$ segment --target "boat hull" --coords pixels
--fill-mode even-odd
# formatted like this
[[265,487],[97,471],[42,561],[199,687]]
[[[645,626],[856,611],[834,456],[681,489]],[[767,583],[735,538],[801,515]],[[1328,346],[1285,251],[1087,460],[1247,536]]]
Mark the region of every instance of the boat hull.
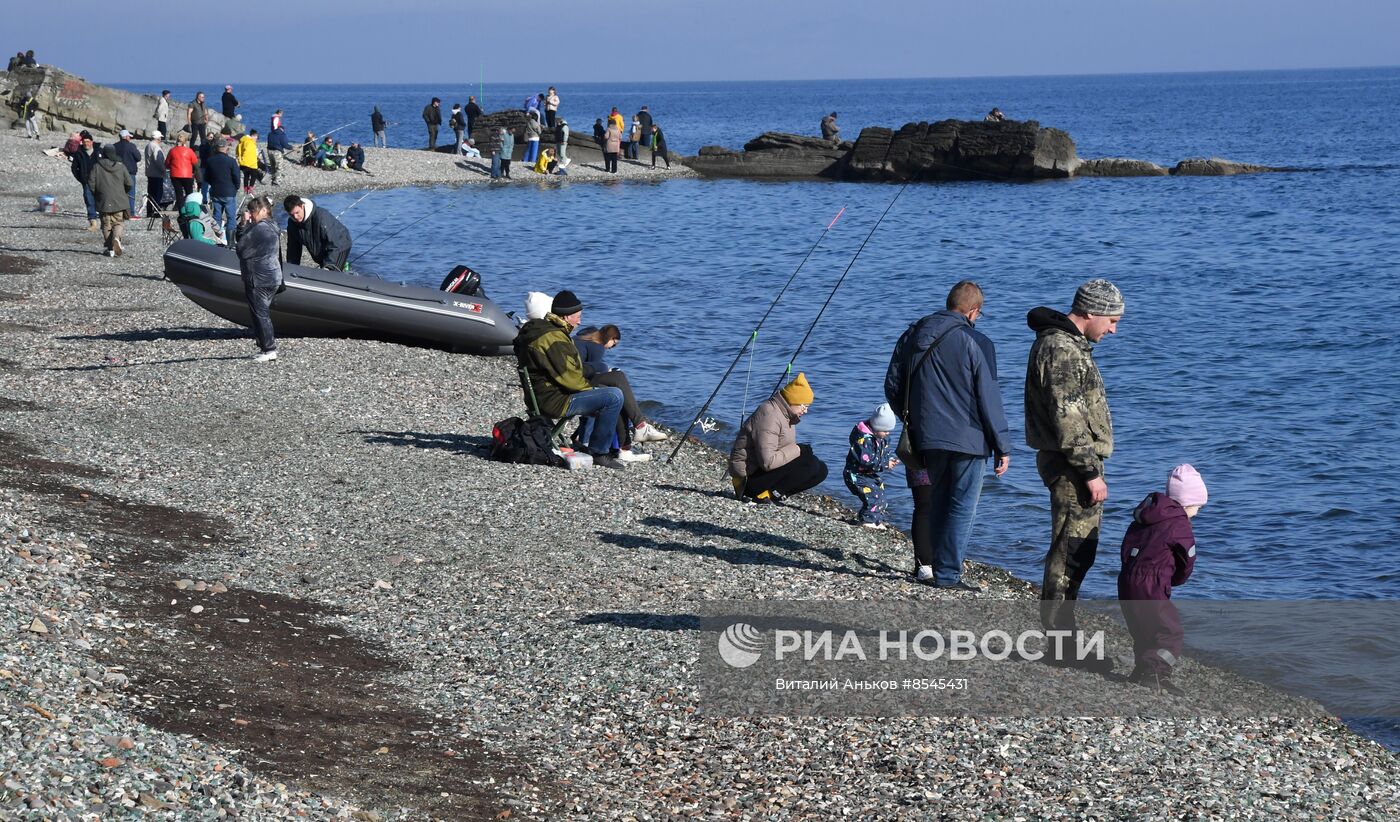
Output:
[[[492,354],[507,354],[518,330],[515,320],[484,296],[464,296],[421,286],[401,285],[365,276],[288,264],[284,266],[284,290],[275,297],[270,314],[278,336],[360,337],[436,347],[453,351]],[[164,256],[165,275],[187,298],[214,314],[239,325],[252,325],[236,252],[193,240],[180,240],[169,247]]]

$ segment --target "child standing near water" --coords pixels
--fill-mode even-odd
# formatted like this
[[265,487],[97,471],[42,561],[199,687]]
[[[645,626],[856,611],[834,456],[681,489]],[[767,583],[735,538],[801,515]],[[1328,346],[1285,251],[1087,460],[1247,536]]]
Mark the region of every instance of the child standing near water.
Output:
[[846,459],[843,476],[847,486],[863,503],[857,518],[862,526],[875,529],[887,529],[887,508],[884,497],[885,487],[879,473],[894,468],[899,460],[894,457],[889,435],[895,425],[896,417],[890,405],[885,403],[877,407],[870,417],[857,423],[850,435],[850,447]]
[[1181,696],[1184,692],[1170,680],[1181,652],[1184,636],[1178,611],[1170,600],[1173,587],[1185,584],[1192,572],[1197,553],[1190,521],[1208,500],[1207,489],[1199,473],[1190,464],[1182,464],[1171,470],[1165,492],[1151,492],[1137,507],[1121,547],[1122,568],[1118,578],[1120,604],[1134,641],[1135,668],[1129,679],[1135,683]]

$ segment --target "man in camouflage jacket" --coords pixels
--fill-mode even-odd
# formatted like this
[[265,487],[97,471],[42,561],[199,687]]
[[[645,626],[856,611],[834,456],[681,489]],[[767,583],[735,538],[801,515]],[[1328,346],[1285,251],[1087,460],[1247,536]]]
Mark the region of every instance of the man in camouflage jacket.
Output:
[[1051,496],[1052,538],[1046,559],[1042,593],[1042,621],[1047,629],[1075,630],[1073,602],[1096,557],[1103,503],[1108,494],[1103,465],[1113,452],[1112,423],[1102,377],[1092,356],[1093,344],[1115,331],[1125,309],[1122,294],[1109,280],[1096,279],[1079,286],[1069,315],[1041,306],[1030,311],[1026,320],[1037,336],[1029,355],[1024,396],[1026,441],[1037,453],[1037,469]]

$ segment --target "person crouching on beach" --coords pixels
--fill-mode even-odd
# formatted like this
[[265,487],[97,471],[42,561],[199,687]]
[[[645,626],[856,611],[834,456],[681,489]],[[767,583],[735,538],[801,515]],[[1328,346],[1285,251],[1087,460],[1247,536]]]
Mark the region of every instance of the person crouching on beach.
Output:
[[284,283],[280,259],[280,232],[272,214],[272,203],[266,195],[252,197],[239,217],[237,250],[245,294],[259,351],[252,359],[261,363],[278,359],[277,345],[270,314],[273,299]]
[[304,247],[318,266],[331,270],[348,270],[347,262],[351,248],[351,238],[349,232],[336,217],[323,209],[316,207],[312,200],[294,195],[288,197],[282,202],[288,215],[287,232],[287,262],[300,265]]
[[816,457],[809,445],[796,443],[795,427],[810,408],[815,396],[802,372],[795,379],[760,405],[744,423],[731,450],[728,467],[735,490],[740,497],[760,502],[774,502],[817,486],[827,478],[828,467]]
[[881,403],[868,419],[857,422],[850,435],[850,445],[845,462],[843,478],[847,487],[863,503],[857,518],[860,525],[874,529],[886,529],[888,525],[885,485],[879,474],[895,467],[900,462],[894,455],[889,436],[896,423],[896,416],[889,403]]
[[1121,547],[1122,568],[1118,577],[1120,604],[1134,641],[1135,668],[1128,680],[1134,683],[1180,695],[1184,692],[1170,680],[1181,652],[1184,636],[1178,611],[1170,600],[1173,587],[1183,585],[1192,573],[1197,554],[1191,521],[1208,499],[1207,489],[1200,474],[1190,464],[1182,464],[1171,470],[1165,492],[1150,492],[1137,506]]

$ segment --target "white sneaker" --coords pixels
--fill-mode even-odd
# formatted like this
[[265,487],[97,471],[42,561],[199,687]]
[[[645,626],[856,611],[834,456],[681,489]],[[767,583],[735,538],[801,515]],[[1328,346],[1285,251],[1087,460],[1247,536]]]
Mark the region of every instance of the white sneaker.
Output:
[[648,423],[645,423],[635,428],[633,438],[635,442],[661,442],[668,439],[668,435],[655,426]]
[[651,460],[651,455],[628,449],[621,449],[618,454],[617,459],[625,463],[637,463]]
[[916,574],[916,580],[920,582],[930,583],[934,580],[934,575],[930,565],[919,565]]
[[860,524],[866,528],[874,530],[887,530],[888,526],[882,522],[864,522]]
[[253,356],[252,359],[257,362],[264,362],[278,360],[278,354],[276,350],[261,352]]

